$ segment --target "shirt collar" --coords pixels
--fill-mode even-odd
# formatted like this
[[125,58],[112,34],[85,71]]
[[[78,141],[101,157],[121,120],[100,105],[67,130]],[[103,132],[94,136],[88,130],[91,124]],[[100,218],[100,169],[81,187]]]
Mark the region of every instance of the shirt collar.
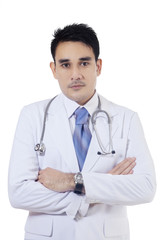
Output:
[[91,99],[83,106],[80,105],[74,101],[68,98],[62,93],[62,95],[63,99],[67,114],[68,118],[70,118],[73,114],[77,108],[81,107],[85,107],[90,115],[91,117],[93,113],[97,108],[98,106],[98,96],[96,91],[95,93]]

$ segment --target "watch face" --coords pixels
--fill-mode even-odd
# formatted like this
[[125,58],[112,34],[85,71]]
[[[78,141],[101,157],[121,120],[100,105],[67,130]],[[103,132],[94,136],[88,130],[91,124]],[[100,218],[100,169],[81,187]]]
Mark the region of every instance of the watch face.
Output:
[[83,184],[83,178],[81,173],[77,173],[75,176],[75,183]]
[[79,194],[83,194],[83,187],[84,189],[83,181],[83,177],[81,173],[79,172],[75,174],[74,178],[75,182],[75,186],[74,193]]

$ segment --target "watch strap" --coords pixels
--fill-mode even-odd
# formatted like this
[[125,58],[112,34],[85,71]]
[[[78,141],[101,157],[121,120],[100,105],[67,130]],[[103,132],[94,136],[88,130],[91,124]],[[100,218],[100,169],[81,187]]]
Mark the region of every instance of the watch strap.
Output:
[[74,191],[74,193],[78,194],[82,194],[83,186],[83,184],[77,183],[76,183]]
[[83,184],[83,177],[81,172],[79,172],[75,174],[74,179],[75,184],[74,193],[78,194],[82,194],[83,192],[84,185]]

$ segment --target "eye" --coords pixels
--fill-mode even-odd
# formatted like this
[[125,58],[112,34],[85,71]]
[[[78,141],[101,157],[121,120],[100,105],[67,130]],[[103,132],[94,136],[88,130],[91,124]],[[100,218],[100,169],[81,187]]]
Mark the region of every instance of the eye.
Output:
[[70,66],[70,64],[69,63],[65,63],[61,65],[63,68],[69,68]]
[[85,67],[86,66],[90,65],[89,64],[88,62],[81,62],[81,64],[80,65]]

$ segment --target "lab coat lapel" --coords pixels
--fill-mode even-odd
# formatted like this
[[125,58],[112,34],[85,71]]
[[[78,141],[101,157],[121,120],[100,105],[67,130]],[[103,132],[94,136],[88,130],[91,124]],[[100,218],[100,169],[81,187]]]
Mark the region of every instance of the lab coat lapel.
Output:
[[[73,143],[72,136],[69,123],[67,116],[67,114],[64,106],[63,103],[62,103],[57,110],[52,113],[51,109],[49,114],[48,117],[48,124],[50,129],[52,129],[52,134],[50,130],[50,132],[52,135],[52,137],[54,140],[62,158],[63,158],[66,163],[68,167],[69,171],[74,172],[78,172],[79,170],[79,168]],[[55,137],[55,133],[56,135],[56,140]]]

